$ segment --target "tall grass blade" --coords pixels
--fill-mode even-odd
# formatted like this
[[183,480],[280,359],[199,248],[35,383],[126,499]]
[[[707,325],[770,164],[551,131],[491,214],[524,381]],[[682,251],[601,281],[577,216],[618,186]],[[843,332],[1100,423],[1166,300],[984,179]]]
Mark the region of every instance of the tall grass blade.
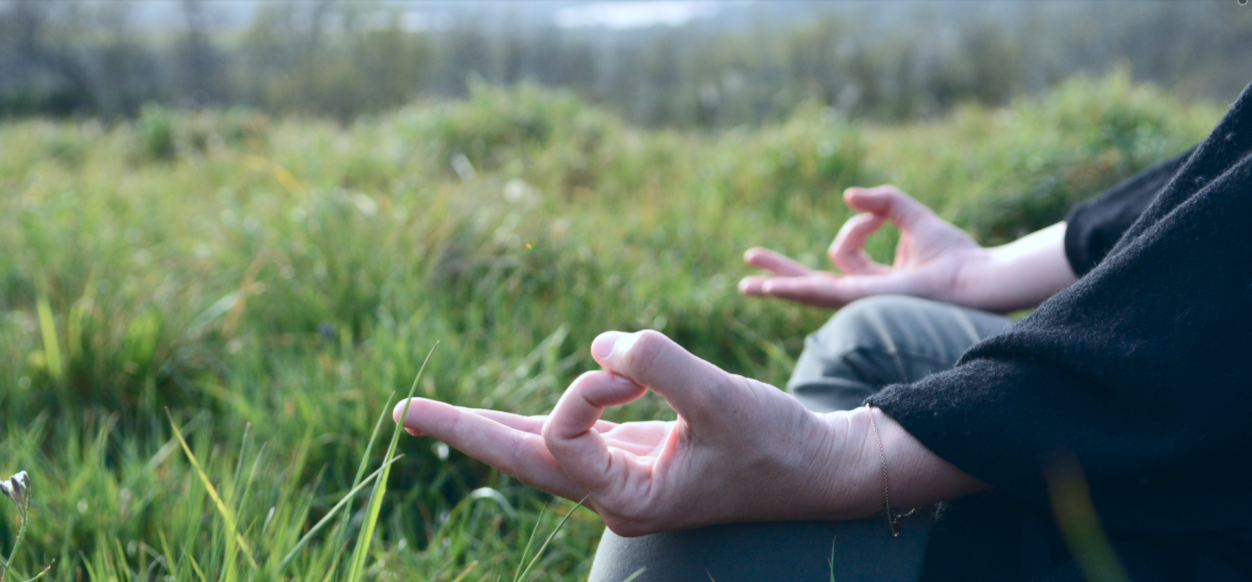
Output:
[[255,481],[259,468],[261,462],[267,449],[268,443],[263,443],[255,459],[247,481],[236,505],[237,510],[242,512],[251,491],[252,486]]
[[[333,577],[339,566],[347,543],[347,535],[349,524],[350,510],[345,510],[341,516],[334,543],[335,551],[331,560],[331,564],[327,570],[327,580]],[[378,435],[388,414],[393,393],[388,398],[385,406],[380,414],[361,460],[353,485],[353,489],[357,488],[366,469]]]
[[646,567],[642,567],[623,580],[622,582],[632,582],[645,573],[647,568]]
[[242,435],[240,449],[232,482],[232,486],[231,490],[227,492],[230,496],[230,501],[235,502],[235,506],[238,511],[239,507],[238,502],[240,495],[240,491],[242,472],[250,435],[251,426],[251,422],[247,422]]
[[113,577],[120,577],[117,571],[124,575],[124,579],[129,582],[134,582],[134,577],[130,570],[129,566],[126,561],[126,554],[121,545],[121,540],[114,538],[114,546],[116,550],[116,558],[117,560]]
[[[369,504],[369,510],[365,524],[354,551],[348,578],[348,582],[357,582],[360,578],[368,552],[386,491],[386,485],[390,469],[390,464],[383,466],[383,472],[376,482]],[[413,397],[416,393],[417,387],[425,369],[438,346],[439,342],[437,341],[428,353],[413,382],[406,400],[403,412],[393,431],[392,439],[384,459],[389,460],[393,457],[405,419]]]
[[165,533],[163,529],[158,529],[158,538],[161,544],[162,555],[163,555],[169,567],[170,571],[175,577],[176,580],[178,572],[181,571],[181,564],[173,561],[173,553]]
[[331,565],[326,571],[326,573],[321,582],[331,582],[335,575],[343,554],[346,549],[346,543],[336,546]]
[[468,565],[452,582],[461,582],[478,566],[479,562],[475,560]]
[[197,575],[200,582],[208,582],[207,578],[197,562],[190,554],[184,551],[184,555],[188,560],[194,571]]
[[541,512],[538,517],[526,544],[523,551],[513,578],[513,582],[518,582],[522,571],[523,564],[525,564],[534,540],[543,518],[546,515],[547,505],[546,503],[541,506]]
[[339,510],[349,503],[354,496],[371,483],[384,471],[404,456],[399,454],[366,478],[350,491],[316,524],[305,534],[285,556],[279,566],[279,575],[284,572],[298,554],[322,528],[326,526]]
[[60,380],[63,372],[62,361],[59,348],[59,342],[55,325],[55,321],[46,292],[40,287],[37,298],[37,312],[40,330],[44,346],[44,354],[46,366],[53,379]]
[[828,563],[830,571],[830,582],[836,582],[834,571],[835,551],[835,545],[837,541],[837,537],[834,539],[832,539],[831,555]]
[[[356,489],[365,473],[378,435],[390,410],[390,403],[394,394],[389,395],[386,404],[380,414],[359,465],[353,484],[353,489]],[[335,547],[339,548],[345,545],[346,541],[350,511],[345,511],[341,517],[335,540]],[[329,570],[334,571],[338,567],[341,556],[337,550]]]
[[21,523],[19,531],[8,558],[4,560],[4,566],[0,570],[0,582],[4,582],[6,576],[12,574],[12,563],[17,556],[18,551],[21,546],[26,534],[29,521],[29,508],[31,497],[28,491],[22,500],[20,509]]
[[[337,542],[330,566],[327,569],[323,582],[330,582],[336,573],[344,553],[346,551],[347,545],[346,541]],[[348,514],[345,511],[345,516]]]
[[561,520],[551,534],[550,534],[531,560],[527,567],[519,578],[519,582],[524,582],[532,569],[548,546],[576,510],[583,505],[589,496],[587,496],[578,502]]
[[36,582],[41,579],[50,571],[56,560],[54,560],[38,574],[34,577],[27,580],[26,582]]
[[1101,524],[1090,494],[1089,486],[1077,458],[1070,454],[1057,454],[1049,463],[1046,473],[1049,494],[1055,520],[1062,537],[1086,580],[1093,582],[1129,582],[1129,577]]
[[216,506],[227,526],[228,536],[228,543],[238,543],[253,568],[258,569],[259,567],[245,539],[237,532],[237,523],[233,513],[225,504],[183,437],[172,417],[172,414],[167,407],[166,411],[173,430],[180,444],[196,472]]

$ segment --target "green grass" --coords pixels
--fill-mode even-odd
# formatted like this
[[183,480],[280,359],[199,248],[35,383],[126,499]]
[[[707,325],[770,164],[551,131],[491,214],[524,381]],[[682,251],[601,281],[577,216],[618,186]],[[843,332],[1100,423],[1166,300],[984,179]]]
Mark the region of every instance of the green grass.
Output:
[[[23,121],[0,125],[0,476],[29,470],[35,494],[27,537],[14,561],[15,578],[29,578],[55,559],[48,580],[343,580],[348,579],[505,580],[535,561],[530,580],[584,579],[602,527],[593,513],[580,508],[537,556],[526,549],[529,532],[547,535],[574,504],[552,499],[424,438],[401,437],[372,503],[360,486],[392,453],[370,445],[391,395],[405,392],[433,344],[442,342],[415,387],[419,395],[525,413],[545,413],[576,374],[594,366],[587,347],[600,330],[657,328],[721,367],[781,385],[808,332],[828,317],[828,312],[737,296],[743,249],[762,244],[823,266],[825,246],[849,214],[838,195],[845,186],[894,182],[991,244],[1060,220],[1067,206],[1204,137],[1224,109],[1216,105],[1185,105],[1157,89],[1133,85],[1123,71],[1099,80],[1074,79],[1047,96],[994,111],[970,106],[945,119],[910,126],[868,127],[811,106],[778,125],[709,134],[635,129],[567,93],[479,87],[463,102],[422,103],[345,126],[319,119],[272,119],[242,111],[188,113],[149,108],[133,123]],[[670,415],[654,396],[609,414],[617,420]],[[0,502],[0,553],[11,548],[19,526],[15,508]],[[871,254],[888,260],[895,236],[889,232],[871,238]],[[302,538],[347,496],[354,500],[295,551]]]

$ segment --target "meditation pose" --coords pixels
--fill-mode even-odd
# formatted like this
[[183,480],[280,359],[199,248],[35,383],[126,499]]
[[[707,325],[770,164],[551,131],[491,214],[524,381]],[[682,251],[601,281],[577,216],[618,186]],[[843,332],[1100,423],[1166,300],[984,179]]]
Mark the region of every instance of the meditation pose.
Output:
[[[844,200],[860,212],[841,229],[829,253],[842,274],[816,272],[771,251],[751,249],[745,259],[773,276],[745,278],[740,291],[840,309],[827,325],[809,337],[786,391],[718,369],[655,331],[603,333],[589,347],[602,369],[577,377],[548,416],[524,416],[415,398],[402,421],[409,432],[434,437],[533,486],[566,498],[585,501],[608,526],[592,568],[592,580],[791,580],[1007,581],[1022,580],[1252,580],[1252,316],[1252,88],[1248,89],[1205,142],[1076,207],[1065,221],[998,248],[980,248],[972,238],[896,188],[849,189]],[[672,422],[611,423],[600,419],[605,408],[630,403],[649,389],[663,397],[679,416]],[[878,265],[862,250],[865,239],[887,221],[902,233],[893,266]],[[1067,524],[1060,506],[1087,508],[1086,522]],[[1000,314],[1031,306],[1035,311],[1018,322]]]

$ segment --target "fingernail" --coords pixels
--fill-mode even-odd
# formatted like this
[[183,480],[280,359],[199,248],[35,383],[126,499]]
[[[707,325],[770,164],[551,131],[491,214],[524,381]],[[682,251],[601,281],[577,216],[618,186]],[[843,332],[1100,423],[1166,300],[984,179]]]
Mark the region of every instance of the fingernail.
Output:
[[592,347],[592,351],[595,356],[601,358],[607,358],[612,352],[617,341],[622,334],[621,332],[606,332],[599,335],[593,342]]

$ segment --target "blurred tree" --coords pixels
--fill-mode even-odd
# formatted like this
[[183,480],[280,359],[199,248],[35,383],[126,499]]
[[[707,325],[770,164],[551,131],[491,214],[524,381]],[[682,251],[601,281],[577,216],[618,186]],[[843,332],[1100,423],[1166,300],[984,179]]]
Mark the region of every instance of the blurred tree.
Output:
[[338,11],[332,0],[321,0],[316,3],[265,7],[254,20],[244,37],[241,51],[246,57],[242,77],[253,102],[268,110],[306,112],[334,116],[345,121],[355,115],[399,106],[416,97],[427,84],[434,59],[434,48],[424,36],[402,30],[401,14],[395,11],[378,14],[384,18],[370,18],[356,10]]
[[210,38],[203,0],[181,0],[186,32],[177,45],[175,67],[173,74],[176,99],[190,106],[201,106],[222,103],[228,95],[228,89],[223,85],[222,72],[223,66],[222,57]]
[[15,0],[4,5],[0,11],[0,115],[26,115],[43,112],[59,115],[78,113],[92,108],[92,91],[84,68],[71,52],[49,41],[49,28],[60,28],[54,21],[58,11],[63,19],[76,8],[72,5],[60,5],[34,0]]
[[[567,29],[526,18],[527,4],[483,6],[481,15],[461,10],[453,21],[411,19],[405,5],[381,0],[278,0],[262,3],[247,27],[237,35],[213,26],[214,2],[183,0],[179,33],[133,27],[131,20],[136,4],[86,1],[0,0],[0,115],[67,114],[133,115],[145,100],[180,106],[244,104],[275,112],[305,112],[343,119],[400,105],[421,95],[465,96],[472,78],[504,86],[526,81],[567,88],[617,109],[630,121],[651,125],[723,127],[783,118],[802,103],[817,102],[851,115],[894,121],[940,114],[965,101],[1000,105],[1015,94],[1043,91],[1076,72],[1102,73],[1120,62],[1128,63],[1136,81],[1152,81],[1188,97],[1230,98],[1252,78],[1252,61],[1241,57],[1252,50],[1252,10],[1230,3],[1205,2],[972,4],[948,1],[862,5],[760,3],[749,8],[747,23],[655,27],[618,31],[601,28]],[[766,18],[772,11],[793,13],[791,20]]]
[[89,40],[87,46],[79,46],[79,62],[86,64],[93,101],[98,112],[111,116],[136,114],[146,101],[160,99],[162,80],[159,75],[155,51],[141,42],[131,25],[130,13],[131,5],[124,3],[103,3],[86,14],[87,18],[77,26],[79,33]]
[[474,78],[497,79],[496,69],[491,48],[491,40],[477,27],[464,23],[460,23],[441,35],[438,79],[440,93],[462,96],[468,93],[470,81]]

